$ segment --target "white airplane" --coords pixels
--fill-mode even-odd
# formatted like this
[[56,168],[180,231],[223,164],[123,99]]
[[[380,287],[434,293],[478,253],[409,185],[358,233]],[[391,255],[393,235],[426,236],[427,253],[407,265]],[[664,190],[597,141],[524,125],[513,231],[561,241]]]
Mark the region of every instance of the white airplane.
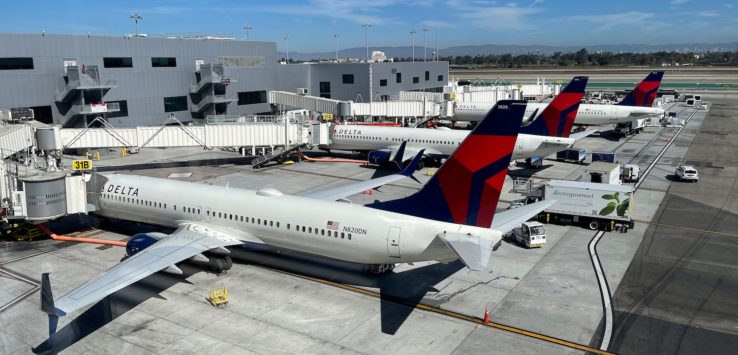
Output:
[[[449,262],[459,258],[469,269],[480,270],[486,268],[492,251],[500,246],[502,235],[551,205],[551,200],[494,214],[525,109],[524,101],[499,101],[498,103],[421,190],[405,198],[361,206],[336,200],[377,184],[374,180],[356,183],[333,191],[320,191],[304,196],[290,196],[269,187],[256,191],[150,177],[112,174],[107,175],[93,174],[88,184],[88,203],[94,205],[98,215],[177,228],[172,234],[152,233],[135,235],[128,243],[124,260],[96,278],[70,291],[58,299],[53,299],[48,273],[42,276],[41,309],[49,315],[49,342],[53,348],[58,319],[159,271],[182,274],[176,263],[191,259],[208,263],[218,272],[231,266],[228,247],[246,242],[271,245],[340,260],[371,265],[377,273],[392,270],[395,264],[423,261]],[[418,163],[421,151],[412,163]],[[411,164],[406,170],[415,170]]]
[[[319,146],[323,150],[344,150],[368,152],[368,161],[373,164],[384,165],[391,162],[402,167],[403,156],[399,146],[402,142],[407,142],[406,151],[412,156],[422,149],[429,158],[444,158],[450,156],[470,132],[466,130],[434,129],[340,125],[334,125],[331,131],[331,144]],[[535,156],[546,156],[570,147],[578,140],[592,133],[592,131],[570,135],[587,82],[587,77],[575,77],[549,105],[540,109],[542,113],[538,116],[536,111],[526,110],[526,116],[537,117],[522,128],[516,142],[512,159],[523,159]]]
[[[649,74],[629,95],[617,104],[612,105],[602,104],[581,104],[574,124],[578,126],[593,126],[632,122],[635,119],[645,118],[664,114],[663,108],[651,107],[655,98],[663,76],[664,71],[654,71]],[[479,121],[495,103],[460,103],[455,107],[454,120],[463,121]],[[526,117],[534,115],[536,111],[543,111],[550,104],[546,103],[529,103],[526,109]]]

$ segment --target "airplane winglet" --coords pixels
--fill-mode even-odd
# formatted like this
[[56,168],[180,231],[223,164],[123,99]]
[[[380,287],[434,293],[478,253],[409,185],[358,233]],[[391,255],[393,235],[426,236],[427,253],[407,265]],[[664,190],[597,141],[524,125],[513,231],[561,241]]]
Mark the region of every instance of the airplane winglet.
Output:
[[400,173],[400,174],[408,177],[412,177],[413,174],[424,155],[425,149],[421,149],[412,160]]
[[393,159],[392,160],[397,167],[398,170],[402,171],[403,169],[403,165],[405,149],[406,147],[407,141],[403,140],[398,149]]
[[48,325],[49,339],[49,344],[53,350],[55,346],[55,337],[57,329],[59,316],[65,314],[59,314],[60,311],[55,308],[49,277],[49,273],[42,273],[42,282],[40,295],[41,299],[41,310],[47,314],[49,323]]

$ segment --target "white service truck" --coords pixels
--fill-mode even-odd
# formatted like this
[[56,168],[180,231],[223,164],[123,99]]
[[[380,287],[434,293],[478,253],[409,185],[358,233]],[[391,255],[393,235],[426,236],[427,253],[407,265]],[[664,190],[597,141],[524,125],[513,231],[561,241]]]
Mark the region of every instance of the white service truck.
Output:
[[519,244],[529,248],[536,248],[545,246],[546,242],[546,234],[545,229],[542,223],[534,221],[528,221],[523,223],[520,227],[514,228],[511,232],[506,235],[508,238],[513,239]]
[[543,200],[556,200],[557,202],[538,215],[538,220],[545,223],[578,224],[593,230],[615,230],[616,226],[625,231],[629,228],[633,228],[634,222],[632,218],[634,188],[632,186],[571,181],[552,180],[532,188],[525,195],[528,203]]

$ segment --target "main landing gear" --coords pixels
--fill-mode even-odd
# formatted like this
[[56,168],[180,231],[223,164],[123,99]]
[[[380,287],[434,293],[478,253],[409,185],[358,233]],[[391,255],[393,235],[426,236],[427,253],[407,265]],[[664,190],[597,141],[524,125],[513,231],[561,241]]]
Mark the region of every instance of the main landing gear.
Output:
[[207,265],[209,271],[215,274],[220,274],[226,271],[231,269],[232,265],[232,260],[230,256],[226,255],[227,256],[208,256],[208,260]]
[[374,265],[369,265],[369,267],[368,271],[373,274],[383,274],[389,272],[390,272],[395,268],[395,264],[372,264]]

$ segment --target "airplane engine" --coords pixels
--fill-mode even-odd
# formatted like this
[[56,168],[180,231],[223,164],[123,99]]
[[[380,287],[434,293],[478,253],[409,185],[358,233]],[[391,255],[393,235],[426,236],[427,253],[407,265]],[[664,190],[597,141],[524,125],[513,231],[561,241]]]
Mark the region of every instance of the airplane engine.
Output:
[[389,149],[378,150],[372,151],[368,153],[367,159],[369,163],[382,166],[389,162],[391,157],[392,153]]
[[[209,250],[203,254],[196,255],[188,260],[188,262],[201,266],[214,273],[219,274],[232,268],[232,260],[227,249],[221,247]],[[141,233],[133,235],[131,239],[127,242],[125,259],[132,256],[154,244],[164,238],[168,237],[167,234],[155,232],[149,233]],[[172,265],[162,271],[173,274],[182,274],[182,270],[175,265]]]
[[152,245],[167,235],[160,233],[140,233],[135,235],[126,243],[126,256],[128,257],[132,256],[148,247]]

